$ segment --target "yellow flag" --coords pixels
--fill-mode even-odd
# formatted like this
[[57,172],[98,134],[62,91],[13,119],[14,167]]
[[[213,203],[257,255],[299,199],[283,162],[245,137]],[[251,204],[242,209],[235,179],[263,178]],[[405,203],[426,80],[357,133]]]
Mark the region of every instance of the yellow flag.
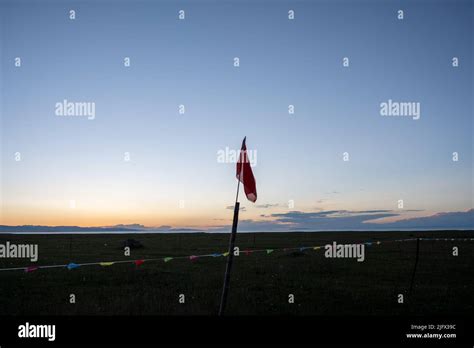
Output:
[[103,266],[110,266],[114,264],[114,262],[101,262],[100,265]]

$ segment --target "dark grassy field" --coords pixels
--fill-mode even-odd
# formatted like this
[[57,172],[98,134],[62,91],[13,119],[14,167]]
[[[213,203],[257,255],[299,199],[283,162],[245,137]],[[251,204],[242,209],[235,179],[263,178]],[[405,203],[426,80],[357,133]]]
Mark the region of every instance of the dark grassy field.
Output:
[[[276,251],[268,255],[261,253],[240,256],[235,259],[227,314],[288,315],[453,315],[472,314],[474,310],[474,241],[421,241],[420,256],[412,297],[404,304],[397,304],[397,294],[401,293],[407,295],[415,259],[416,242],[383,243],[384,240],[417,237],[473,237],[473,232],[440,231],[436,232],[392,232],[275,233],[237,234],[237,245],[241,250],[309,246],[337,242],[362,242],[370,240],[381,240],[383,244],[366,247],[366,261],[357,263],[355,259],[329,259],[324,257],[324,250],[309,250],[302,252],[288,252]],[[146,263],[137,268],[134,264],[117,264],[109,267],[91,266],[72,270],[62,269],[39,270],[31,273],[20,271],[0,272],[0,315],[36,314],[45,315],[119,315],[214,315],[218,309],[226,257],[199,259],[193,262],[185,259],[173,260],[167,263],[160,261]],[[121,243],[129,237],[138,240],[144,245],[143,249],[132,250],[131,259],[192,255],[227,251],[228,234],[134,234],[127,235],[0,235],[0,243],[39,243],[39,265],[100,261],[125,260]],[[29,265],[30,261],[0,259],[0,268]],[[452,256],[452,246],[459,246],[459,257]],[[178,294],[185,294],[185,305],[178,302]],[[295,304],[288,303],[288,294],[295,294]],[[76,303],[70,305],[68,296],[75,293]]]

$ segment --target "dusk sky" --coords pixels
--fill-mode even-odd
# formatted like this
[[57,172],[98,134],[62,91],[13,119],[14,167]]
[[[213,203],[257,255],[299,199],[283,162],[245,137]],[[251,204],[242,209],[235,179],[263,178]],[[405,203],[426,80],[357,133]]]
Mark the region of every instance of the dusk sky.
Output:
[[[241,196],[241,229],[262,231],[305,229],[372,229],[382,223],[391,228],[468,228],[473,226],[473,55],[473,1],[274,1],[270,7],[268,1],[144,1],[113,3],[107,1],[0,1],[1,39],[1,225],[55,225],[108,226],[118,224],[224,229],[231,223],[237,182],[234,163],[218,163],[218,153],[224,149],[238,150],[245,135],[248,149],[257,152],[253,168],[259,197],[255,205]],[[420,117],[387,117],[380,114],[380,104],[389,101],[420,103]],[[65,101],[95,103],[95,117],[55,115],[56,104]],[[397,18],[398,9],[405,11],[403,21]],[[288,10],[295,10],[295,19],[288,19]],[[185,10],[185,20],[178,19],[179,10]],[[343,57],[349,57],[349,67],[343,67]],[[130,67],[124,66],[124,57],[130,57]],[[234,67],[234,57],[240,58],[240,67]],[[69,10],[76,10],[76,18],[71,20]],[[294,105],[295,114],[289,114],[288,105]],[[453,68],[453,56],[458,58],[459,65]],[[21,66],[15,66],[16,57],[21,57]],[[184,114],[179,113],[179,105],[184,105]]]

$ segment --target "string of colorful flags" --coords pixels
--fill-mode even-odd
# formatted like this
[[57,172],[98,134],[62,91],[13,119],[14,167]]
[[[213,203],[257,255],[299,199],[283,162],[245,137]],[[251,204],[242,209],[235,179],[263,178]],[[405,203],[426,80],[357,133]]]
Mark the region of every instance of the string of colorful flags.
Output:
[[[167,263],[173,260],[186,259],[193,261],[201,258],[212,257],[227,257],[230,252],[225,252],[223,253],[216,253],[197,255],[166,257],[144,259],[126,260],[79,263],[71,262],[67,264],[49,265],[37,265],[22,267],[0,268],[0,271],[9,271],[22,270],[27,273],[33,272],[41,269],[64,268],[71,270],[81,267],[90,266],[99,266],[106,267],[119,264],[131,263],[138,267],[139,266],[146,262],[162,261]],[[239,251],[239,254],[249,255],[256,253],[264,253],[268,255],[274,252],[281,251],[285,252],[294,251],[318,250],[325,247],[325,245],[317,245],[319,246],[297,247],[256,249]],[[406,242],[419,240],[440,241],[474,241],[474,238],[408,238],[406,239],[383,240],[354,243],[355,244],[363,244],[367,246],[378,245],[393,242]]]

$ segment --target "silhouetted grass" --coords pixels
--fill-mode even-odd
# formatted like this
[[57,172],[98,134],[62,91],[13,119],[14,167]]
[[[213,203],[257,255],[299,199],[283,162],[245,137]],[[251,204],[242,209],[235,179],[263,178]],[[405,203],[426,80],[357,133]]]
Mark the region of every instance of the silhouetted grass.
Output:
[[[406,304],[397,304],[397,294],[401,293],[407,295],[414,263],[416,242],[383,243],[383,239],[411,238],[413,232],[335,232],[331,233],[276,233],[238,234],[237,243],[241,250],[309,246],[337,242],[360,242],[373,239],[381,240],[382,244],[366,247],[366,260],[358,263],[355,259],[326,259],[323,250],[309,250],[299,253],[276,251],[268,255],[261,253],[240,256],[235,259],[227,314],[354,315],[394,315],[398,314],[449,315],[471,314],[474,310],[474,279],[472,273],[474,241],[421,241],[420,257],[412,297]],[[138,267],[132,264],[119,264],[108,267],[92,266],[71,270],[63,269],[39,270],[30,274],[20,271],[0,272],[0,315],[34,314],[73,315],[79,314],[172,315],[189,315],[216,314],[219,303],[226,257],[199,259],[193,262],[186,259],[173,260],[167,263],[158,261],[146,263]],[[227,251],[228,234],[134,234],[130,235],[0,235],[0,243],[39,243],[39,265],[76,262],[126,260],[120,245],[127,238],[137,239],[146,247],[132,251],[131,260],[136,259],[211,253]],[[472,237],[472,232],[439,231],[415,233],[416,237]],[[30,265],[29,261],[0,259],[0,268]],[[452,246],[459,246],[459,257],[452,256]],[[76,294],[76,304],[69,304],[69,294]],[[288,294],[295,294],[295,304],[288,304]],[[185,305],[178,302],[179,294],[185,294]]]

